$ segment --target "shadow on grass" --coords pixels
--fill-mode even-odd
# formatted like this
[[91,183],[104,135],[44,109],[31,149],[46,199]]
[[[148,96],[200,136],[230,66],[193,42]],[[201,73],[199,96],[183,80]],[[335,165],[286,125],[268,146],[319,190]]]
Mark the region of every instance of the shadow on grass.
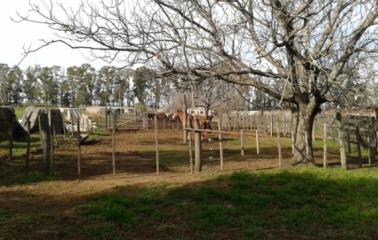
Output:
[[54,175],[48,175],[43,172],[31,172],[27,173],[27,174],[22,171],[17,170],[10,168],[9,168],[5,174],[0,175],[0,187],[3,186],[21,185],[25,185],[46,181],[51,181],[55,180],[59,178],[57,173]]
[[364,171],[351,173],[333,169],[329,170],[312,169],[314,170],[293,170],[280,172],[256,173],[241,172],[226,176],[221,176],[214,180],[174,188],[168,185],[162,185],[151,188],[117,188],[112,192],[93,197],[77,206],[78,212],[91,223],[84,227],[82,232],[86,237],[96,239],[126,239],[130,238],[147,239],[375,239],[378,235],[378,179],[374,177],[367,177]]

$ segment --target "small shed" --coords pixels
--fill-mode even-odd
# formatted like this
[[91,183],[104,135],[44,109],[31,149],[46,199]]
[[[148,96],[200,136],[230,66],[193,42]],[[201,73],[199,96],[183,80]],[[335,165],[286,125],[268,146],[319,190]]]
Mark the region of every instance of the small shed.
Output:
[[39,131],[39,117],[40,113],[44,112],[47,113],[51,110],[51,119],[52,117],[51,123],[53,128],[55,128],[55,132],[56,134],[60,134],[64,133],[64,126],[62,114],[58,108],[54,108],[34,107],[27,107],[24,112],[21,124],[24,129],[27,129],[27,122],[29,118],[30,124],[31,132],[35,132]]
[[25,138],[26,136],[26,132],[19,123],[16,116],[13,108],[9,107],[0,107],[0,141],[2,141],[9,140],[10,134],[9,135],[10,129],[11,127],[13,131],[13,138],[16,139],[20,140]]
[[[69,132],[73,130],[77,131],[77,126],[78,119],[80,122],[80,131],[83,132],[88,132],[92,131],[92,120],[85,114],[80,112],[80,109],[76,108],[59,108],[60,111],[63,117],[66,128]],[[71,128],[74,127],[74,129]]]

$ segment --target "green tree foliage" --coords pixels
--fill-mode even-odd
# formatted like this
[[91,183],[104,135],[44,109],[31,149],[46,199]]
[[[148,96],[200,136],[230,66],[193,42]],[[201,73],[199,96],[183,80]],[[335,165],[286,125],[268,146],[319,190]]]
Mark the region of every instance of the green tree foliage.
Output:
[[36,65],[35,66],[31,66],[26,69],[25,73],[25,77],[23,85],[23,92],[25,96],[26,100],[26,102],[31,104],[36,102],[38,99],[38,97],[42,95],[40,87],[38,85],[37,79],[37,75],[40,70],[40,66]]
[[134,94],[138,101],[138,103],[146,106],[147,104],[148,90],[150,89],[154,95],[152,98],[154,101],[153,107],[156,108],[156,104],[160,99],[160,86],[156,78],[156,73],[152,70],[146,67],[141,67],[135,70],[133,80],[134,84],[134,88],[133,90]]

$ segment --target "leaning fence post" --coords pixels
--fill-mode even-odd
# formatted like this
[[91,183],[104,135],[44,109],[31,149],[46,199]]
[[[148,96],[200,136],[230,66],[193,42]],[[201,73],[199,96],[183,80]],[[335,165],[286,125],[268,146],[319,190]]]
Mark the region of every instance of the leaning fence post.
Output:
[[221,128],[221,122],[222,121],[218,120],[218,124],[219,138],[219,142],[220,158],[220,170],[223,171],[224,167],[223,150],[223,145],[222,141],[223,141],[222,137]]
[[327,166],[327,126],[325,122],[323,125],[323,167],[326,168]]
[[159,174],[159,151],[158,134],[158,120],[156,115],[155,113],[154,119],[155,135],[154,133],[155,137],[155,143],[156,159],[156,174]]

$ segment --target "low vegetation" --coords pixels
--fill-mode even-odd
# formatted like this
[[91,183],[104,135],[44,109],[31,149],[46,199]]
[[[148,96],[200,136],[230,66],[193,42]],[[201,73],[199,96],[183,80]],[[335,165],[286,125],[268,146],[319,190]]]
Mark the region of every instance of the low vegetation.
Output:
[[[77,206],[78,212],[85,218],[98,223],[86,228],[86,233],[95,233],[95,237],[102,236],[96,234],[100,231],[108,236],[102,235],[103,239],[119,236],[139,236],[145,239],[155,237],[165,239],[301,239],[371,239],[378,234],[378,209],[377,188],[378,178],[376,170],[360,170],[353,172],[346,172],[334,169],[330,170],[312,169],[293,169],[295,170],[275,171],[256,173],[242,172],[229,175],[223,175],[204,182],[176,187],[171,185],[161,185],[149,188],[120,188],[112,192],[96,196]],[[87,229],[98,229],[94,232]]]

